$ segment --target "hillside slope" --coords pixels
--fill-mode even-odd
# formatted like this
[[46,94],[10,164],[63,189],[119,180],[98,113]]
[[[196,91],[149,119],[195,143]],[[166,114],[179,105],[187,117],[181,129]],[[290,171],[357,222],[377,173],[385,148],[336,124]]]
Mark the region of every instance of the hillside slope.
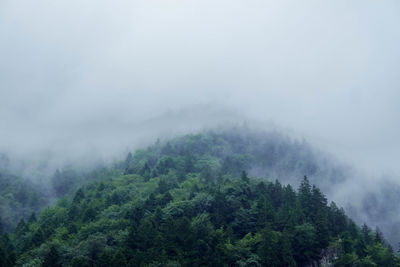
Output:
[[[317,187],[311,185],[308,179],[299,177],[299,187],[297,191],[276,181],[270,182],[246,173],[256,172],[266,163],[269,170],[286,170],[288,174],[301,171],[317,173],[311,151],[309,161],[297,162],[294,153],[305,153],[306,149],[298,149],[298,144],[274,141],[265,142],[265,146],[273,144],[271,149],[235,134],[231,136],[209,133],[178,138],[166,143],[159,142],[145,150],[140,150],[128,155],[125,161],[117,166],[120,170],[120,175],[89,183],[78,190],[72,200],[61,199],[58,204],[45,210],[38,219],[32,218],[29,222],[21,221],[11,237],[17,259],[17,266],[246,266],[305,266],[319,261],[328,254],[333,256],[328,261],[335,261],[335,266],[398,266],[397,259],[379,231],[373,232],[365,224],[361,229],[333,203],[328,205],[326,198]],[[262,158],[256,153],[264,153]],[[7,254],[12,254],[8,247]]]

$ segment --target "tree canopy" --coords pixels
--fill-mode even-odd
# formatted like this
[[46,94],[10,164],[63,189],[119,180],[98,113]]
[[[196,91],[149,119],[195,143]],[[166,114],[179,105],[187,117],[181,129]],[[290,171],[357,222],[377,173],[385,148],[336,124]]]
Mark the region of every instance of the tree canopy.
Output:
[[219,136],[203,134],[174,139],[167,143],[158,143],[146,149],[131,153],[111,170],[104,169],[98,170],[91,181],[80,184],[70,198],[61,198],[56,205],[47,208],[37,215],[33,214],[27,221],[22,218],[11,234],[1,232],[0,247],[0,266],[117,266],[306,266],[323,260],[332,262],[337,266],[400,266],[397,258],[379,230],[373,231],[366,225],[359,227],[334,203],[329,203],[320,189],[311,184],[307,176],[302,177],[297,191],[290,185],[284,185],[280,181],[249,175],[247,162],[251,159],[251,155],[222,151],[227,147],[224,140]]

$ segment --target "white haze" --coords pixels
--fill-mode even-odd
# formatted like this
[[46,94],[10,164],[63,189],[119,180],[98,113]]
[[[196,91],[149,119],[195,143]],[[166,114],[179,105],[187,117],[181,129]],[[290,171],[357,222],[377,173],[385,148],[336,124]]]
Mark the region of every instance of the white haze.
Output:
[[331,152],[338,158],[355,166],[372,177],[380,177],[383,172],[397,179],[400,169],[400,126],[399,122],[400,108],[400,1],[332,1],[224,1],[173,1],[169,0],[123,1],[56,1],[44,0],[30,1],[0,0],[0,150],[15,157],[34,160],[43,157],[59,165],[62,161],[94,157],[109,159],[117,156],[136,146],[145,145],[162,135],[195,131],[204,127],[230,122],[258,121],[269,126],[276,124],[295,133],[320,148]]

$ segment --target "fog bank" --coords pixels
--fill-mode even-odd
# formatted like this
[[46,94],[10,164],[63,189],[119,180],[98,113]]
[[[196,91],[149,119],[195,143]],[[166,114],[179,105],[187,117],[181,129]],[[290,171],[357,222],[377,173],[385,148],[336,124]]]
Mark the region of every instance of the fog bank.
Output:
[[0,1],[0,149],[8,153],[29,156],[46,152],[53,161],[56,153],[62,160],[91,155],[112,156],[168,132],[185,132],[220,123],[251,120],[263,123],[275,123],[367,172],[399,174],[400,130],[398,122],[400,95],[398,73],[400,57],[399,1],[351,1],[184,1],[57,1],[6,1]]

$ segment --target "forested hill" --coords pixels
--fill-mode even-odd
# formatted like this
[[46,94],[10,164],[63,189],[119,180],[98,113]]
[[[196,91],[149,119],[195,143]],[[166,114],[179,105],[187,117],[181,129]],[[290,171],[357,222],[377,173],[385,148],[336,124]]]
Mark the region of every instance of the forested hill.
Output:
[[[14,263],[18,266],[310,266],[321,261],[334,262],[335,266],[400,266],[399,260],[387,244],[379,231],[372,231],[365,225],[359,227],[339,208],[333,203],[329,203],[323,193],[306,178],[299,175],[299,188],[295,189],[289,185],[248,174],[256,172],[265,163],[269,170],[284,170],[288,172],[317,173],[311,156],[309,161],[297,162],[295,154],[307,151],[306,145],[287,142],[275,142],[256,143],[240,134],[222,134],[209,133],[182,137],[165,143],[160,141],[148,148],[128,155],[125,161],[110,169],[97,170],[98,177],[94,176],[77,190],[71,198],[61,198],[55,206],[45,209],[41,214],[19,222],[12,234],[1,233],[0,248],[0,266],[8,266]],[[58,179],[64,179],[59,173]]]
[[209,131],[202,134],[188,135],[170,140],[165,143],[158,142],[146,150],[142,157],[139,150],[134,159],[129,155],[126,162],[128,171],[137,171],[146,164],[153,167],[160,159],[164,162],[166,158],[183,156],[190,165],[193,155],[201,158],[200,164],[203,171],[207,169],[214,177],[222,173],[237,175],[244,169],[252,175],[298,185],[300,181],[299,174],[315,177],[314,181],[328,191],[334,184],[343,182],[347,176],[346,169],[336,163],[325,154],[316,152],[307,142],[290,138],[279,132],[268,132],[240,127],[216,131]]

